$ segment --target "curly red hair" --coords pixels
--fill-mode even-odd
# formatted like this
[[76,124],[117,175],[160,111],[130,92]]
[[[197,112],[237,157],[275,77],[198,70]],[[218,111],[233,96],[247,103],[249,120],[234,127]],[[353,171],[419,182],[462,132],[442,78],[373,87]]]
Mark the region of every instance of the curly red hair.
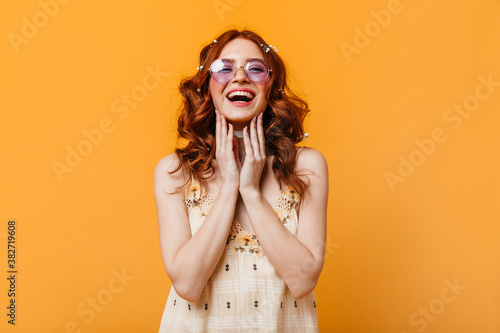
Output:
[[[215,171],[212,162],[215,156],[215,109],[209,87],[210,73],[209,68],[213,61],[217,59],[225,45],[236,38],[246,39],[256,44],[262,51],[262,45],[267,48],[267,43],[257,33],[247,30],[230,30],[217,37],[215,42],[205,46],[201,51],[199,59],[201,68],[194,76],[183,79],[180,84],[180,91],[183,97],[183,103],[181,114],[178,119],[178,137],[187,140],[187,146],[174,150],[179,159],[179,165],[172,173],[183,167],[196,179],[206,186],[206,181]],[[297,154],[296,144],[302,140],[304,135],[303,120],[309,111],[308,104],[292,92],[287,85],[285,64],[275,51],[270,48],[269,52],[262,52],[263,58],[272,70],[270,74],[272,83],[268,98],[268,104],[263,114],[263,122],[265,138],[266,155],[274,155],[272,169],[281,189],[283,183],[290,185],[301,195],[305,192],[307,185],[298,175],[295,169]],[[212,171],[208,177],[201,176],[208,171]]]

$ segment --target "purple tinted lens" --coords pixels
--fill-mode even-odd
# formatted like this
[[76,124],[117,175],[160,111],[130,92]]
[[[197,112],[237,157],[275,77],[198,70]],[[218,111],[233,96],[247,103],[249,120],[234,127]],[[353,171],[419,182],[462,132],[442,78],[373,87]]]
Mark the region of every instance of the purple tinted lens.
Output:
[[213,62],[210,68],[211,74],[215,81],[220,82],[226,82],[230,80],[234,75],[234,67],[232,63],[228,60],[226,59],[218,59]]
[[246,67],[246,72],[249,79],[255,82],[261,82],[265,80],[267,78],[268,74],[268,67],[263,61],[255,59],[249,62]]

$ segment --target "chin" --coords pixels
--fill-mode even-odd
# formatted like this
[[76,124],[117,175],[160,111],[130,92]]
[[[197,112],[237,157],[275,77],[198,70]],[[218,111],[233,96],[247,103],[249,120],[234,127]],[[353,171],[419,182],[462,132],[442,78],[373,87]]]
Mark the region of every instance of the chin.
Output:
[[[244,123],[249,121],[253,118],[259,115],[263,111],[259,111],[260,108],[251,107],[241,107],[229,105],[225,105],[221,113],[230,121],[238,123]],[[262,110],[266,110],[263,107]]]
[[253,119],[254,117],[258,116],[259,113],[254,111],[249,111],[247,112],[239,110],[228,110],[227,112],[223,112],[223,113],[227,120],[233,124],[233,125],[238,124],[245,125]]

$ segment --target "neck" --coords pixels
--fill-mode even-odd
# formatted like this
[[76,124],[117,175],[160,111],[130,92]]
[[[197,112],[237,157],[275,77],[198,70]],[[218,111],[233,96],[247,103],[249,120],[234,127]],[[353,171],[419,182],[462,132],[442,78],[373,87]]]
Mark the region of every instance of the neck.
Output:
[[245,159],[246,154],[244,144],[243,137],[239,138],[238,136],[238,151],[239,157],[241,164],[243,164]]

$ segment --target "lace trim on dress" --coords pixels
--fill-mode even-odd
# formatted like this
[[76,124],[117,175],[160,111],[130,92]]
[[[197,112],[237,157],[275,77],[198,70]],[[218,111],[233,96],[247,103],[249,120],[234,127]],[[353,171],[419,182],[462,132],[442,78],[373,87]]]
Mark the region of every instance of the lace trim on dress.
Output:
[[190,184],[186,191],[185,198],[185,202],[187,210],[188,216],[194,207],[198,207],[202,216],[206,216],[214,202],[213,198],[210,194],[206,193],[200,183],[196,180],[193,177]]
[[283,224],[286,224],[292,217],[292,209],[296,209],[295,210],[298,216],[300,204],[300,196],[293,187],[287,186],[284,191],[283,194],[279,197],[274,209],[278,217]]
[[[243,229],[238,221],[234,220],[228,235],[226,246],[234,241],[233,250],[234,253],[247,253],[260,256],[263,252],[255,233],[249,234]],[[196,206],[199,210],[200,217],[206,217],[215,200],[211,194],[207,193],[198,181],[193,178],[185,194],[185,202],[188,216]],[[276,202],[274,209],[281,223],[286,224],[292,218],[292,209],[298,216],[300,204],[300,197],[293,187],[287,186]]]

